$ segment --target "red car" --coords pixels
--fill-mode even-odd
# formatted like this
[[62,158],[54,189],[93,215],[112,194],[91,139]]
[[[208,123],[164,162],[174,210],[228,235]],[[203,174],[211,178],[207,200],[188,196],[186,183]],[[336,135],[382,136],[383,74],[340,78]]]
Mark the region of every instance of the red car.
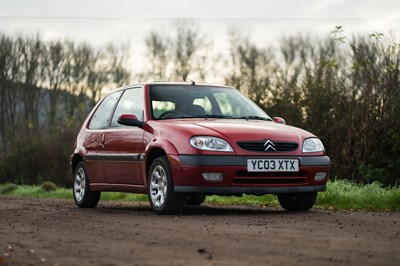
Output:
[[102,191],[115,191],[147,194],[152,208],[159,214],[175,213],[180,212],[184,204],[198,205],[202,203],[207,195],[235,195],[250,194],[254,195],[275,194],[283,208],[289,211],[309,210],[314,205],[318,192],[325,190],[330,171],[330,159],[326,154],[322,142],[314,135],[304,130],[286,125],[282,118],[271,118],[254,103],[232,87],[198,84],[192,83],[149,83],[127,86],[110,93],[97,104],[84,123],[78,135],[71,163],[74,179],[73,193],[76,204],[80,207],[96,207]]

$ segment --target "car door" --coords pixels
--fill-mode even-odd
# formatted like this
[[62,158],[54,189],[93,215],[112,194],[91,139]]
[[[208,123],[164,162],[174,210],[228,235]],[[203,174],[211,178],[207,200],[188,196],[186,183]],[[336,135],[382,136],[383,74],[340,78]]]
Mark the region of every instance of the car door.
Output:
[[103,165],[103,173],[108,183],[115,184],[144,185],[144,181],[142,176],[144,167],[144,155],[145,145],[143,141],[144,131],[142,128],[124,126],[117,123],[119,116],[123,114],[129,114],[136,115],[138,119],[143,121],[144,109],[144,87],[129,88],[125,90],[118,103],[112,118],[110,127],[105,131],[104,150],[109,156]]
[[122,94],[122,91],[117,91],[105,97],[102,101],[98,106],[96,110],[92,116],[90,121],[88,124],[86,132],[85,142],[83,146],[86,148],[85,164],[88,174],[91,183],[102,183],[106,182],[104,175],[102,171],[102,164],[105,158],[104,150],[105,134],[105,130],[109,127],[113,112],[121,94]]

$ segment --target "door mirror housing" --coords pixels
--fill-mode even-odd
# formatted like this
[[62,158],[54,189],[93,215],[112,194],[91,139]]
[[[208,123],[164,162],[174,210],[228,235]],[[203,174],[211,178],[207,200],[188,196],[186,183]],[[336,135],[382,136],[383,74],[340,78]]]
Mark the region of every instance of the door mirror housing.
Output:
[[117,123],[119,124],[127,126],[132,126],[142,128],[144,124],[144,122],[139,120],[138,119],[136,115],[128,114],[123,114],[118,118]]
[[286,124],[286,121],[281,117],[274,117],[273,120],[274,122],[282,124]]

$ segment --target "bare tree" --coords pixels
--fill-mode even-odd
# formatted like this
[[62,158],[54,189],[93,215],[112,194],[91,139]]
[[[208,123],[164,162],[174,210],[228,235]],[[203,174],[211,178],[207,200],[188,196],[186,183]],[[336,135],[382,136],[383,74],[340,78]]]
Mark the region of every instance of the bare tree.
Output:
[[67,42],[68,49],[67,55],[67,63],[65,67],[66,75],[67,79],[64,85],[65,90],[67,93],[67,98],[64,105],[67,119],[67,125],[70,127],[79,126],[80,122],[86,114],[86,110],[94,106],[92,104],[86,107],[86,98],[88,94],[87,83],[89,70],[88,63],[92,53],[92,47],[86,43],[81,43],[77,45],[73,42]]
[[17,56],[15,42],[13,39],[3,34],[0,34],[0,138],[3,154],[7,153],[15,136],[16,123],[17,119],[17,109],[18,99],[20,96],[18,86],[18,75],[19,71],[17,63]]
[[[354,106],[357,106],[352,113],[351,120],[352,120],[351,131],[357,138],[354,157],[357,165],[371,165],[373,168],[382,170],[380,174],[387,177],[389,168],[400,169],[396,165],[400,160],[392,157],[387,157],[388,150],[395,150],[400,151],[400,146],[394,145],[398,138],[398,133],[394,132],[400,130],[400,123],[397,118],[399,114],[400,89],[400,50],[397,44],[385,41],[382,34],[376,33],[366,37],[358,37],[348,41],[350,47],[353,54],[353,62],[351,74],[351,86],[353,90],[352,99]],[[382,159],[384,158],[391,163],[388,169],[383,168]],[[376,147],[387,147],[380,150]]]
[[266,103],[268,93],[271,88],[271,79],[273,72],[272,53],[268,50],[259,48],[251,42],[248,37],[242,37],[238,31],[231,30],[229,35],[230,39],[230,59],[226,64],[231,67],[231,71],[225,78],[225,82],[239,89],[245,93],[261,107]]
[[39,130],[39,116],[38,118],[40,104],[42,99],[42,92],[38,87],[42,85],[41,81],[44,80],[43,55],[43,44],[39,35],[38,34],[34,36],[27,36],[19,35],[16,40],[16,44],[18,48],[19,55],[19,67],[23,76],[21,81],[23,90],[22,94],[24,110],[24,123],[28,132]]
[[44,55],[44,72],[46,80],[46,84],[44,84],[48,90],[49,100],[49,105],[47,109],[49,123],[52,128],[56,126],[56,120],[55,122],[60,93],[63,85],[67,81],[69,73],[66,70],[68,61],[67,52],[68,47],[60,40],[57,41],[52,41],[45,45],[46,51]]
[[91,100],[93,106],[99,101],[102,96],[102,91],[108,83],[108,74],[109,74],[106,63],[105,61],[104,63],[105,55],[103,50],[97,51],[91,50],[89,55],[89,59],[87,63],[86,69],[87,73],[87,84],[88,94]]
[[176,39],[172,43],[172,56],[173,60],[174,72],[173,76],[175,80],[179,80],[186,81],[189,75],[195,68],[194,64],[197,51],[202,47],[204,43],[200,35],[198,30],[192,22],[185,20],[177,22],[176,35]]
[[158,80],[184,81],[188,81],[189,75],[192,80],[196,78],[201,81],[205,81],[210,68],[208,64],[212,47],[211,43],[207,42],[205,37],[200,34],[198,28],[192,21],[186,20],[181,20],[176,23],[175,31],[168,37],[162,33],[152,31],[145,40],[146,44],[149,69],[142,75],[143,77]]
[[119,46],[114,45],[110,43],[106,48],[106,59],[108,63],[109,73],[110,77],[109,78],[112,82],[116,84],[117,87],[128,84],[130,81],[130,71],[126,67],[126,61],[129,57],[129,43],[123,44]]
[[169,45],[169,41],[166,37],[154,31],[149,34],[149,35],[145,40],[147,51],[148,63],[149,69],[145,75],[149,77],[159,81],[167,80],[167,68],[169,60],[168,53]]

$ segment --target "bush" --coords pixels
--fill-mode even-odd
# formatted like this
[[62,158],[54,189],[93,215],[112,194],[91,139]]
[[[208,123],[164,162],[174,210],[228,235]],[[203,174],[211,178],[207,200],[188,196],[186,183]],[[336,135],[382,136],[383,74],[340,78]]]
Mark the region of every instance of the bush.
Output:
[[17,189],[18,187],[19,186],[13,183],[7,183],[1,186],[0,187],[0,194],[7,194]]
[[40,158],[40,145],[38,140],[30,137],[26,137],[25,139],[17,141],[15,149],[6,157],[2,160],[0,170],[0,183],[4,183],[9,182],[20,184],[35,184],[37,179],[38,174],[40,170],[39,166]]
[[366,165],[365,163],[362,163],[359,167],[358,169],[361,176],[361,182],[368,184],[371,184],[377,182],[381,184],[390,184],[387,171],[383,168],[377,168],[370,164]]
[[41,189],[47,192],[54,191],[56,191],[58,188],[53,182],[49,181],[44,181],[41,185]]
[[73,143],[76,136],[76,132],[72,130],[64,130],[57,133],[49,134],[45,133],[41,135],[29,136],[18,136],[15,147],[4,159],[0,160],[0,184],[10,182],[18,184],[35,185],[40,185],[42,181],[50,181],[59,186],[66,187],[70,187],[72,184],[71,171],[69,163],[69,159],[70,155],[73,150]]

